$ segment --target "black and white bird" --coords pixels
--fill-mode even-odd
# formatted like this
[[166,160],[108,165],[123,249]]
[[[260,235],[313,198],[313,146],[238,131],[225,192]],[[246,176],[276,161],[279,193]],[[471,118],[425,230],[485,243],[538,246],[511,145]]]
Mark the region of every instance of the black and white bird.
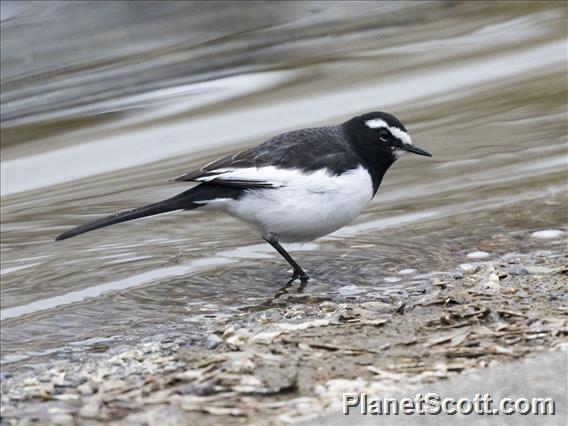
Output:
[[393,115],[383,112],[370,112],[353,118],[337,126],[301,129],[276,136],[256,146],[217,160],[174,180],[200,183],[172,198],[142,207],[121,212],[81,225],[58,236],[55,240],[64,240],[96,229],[123,222],[172,211],[198,209],[223,211],[247,223],[282,255],[293,268],[293,279],[299,278],[304,284],[309,277],[300,266],[281,246],[281,242],[306,242],[334,232],[356,218],[375,195],[388,168],[405,152],[431,156],[427,151],[414,145],[404,125]]

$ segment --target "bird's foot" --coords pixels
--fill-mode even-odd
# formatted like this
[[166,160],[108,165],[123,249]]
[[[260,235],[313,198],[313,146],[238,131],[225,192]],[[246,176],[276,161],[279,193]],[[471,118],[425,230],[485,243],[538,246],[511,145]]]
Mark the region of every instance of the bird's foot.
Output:
[[302,270],[300,269],[298,270],[294,270],[292,277],[290,281],[291,282],[297,279],[300,279],[300,282],[305,285],[309,280],[310,277]]
[[290,284],[297,279],[301,280],[300,281],[300,285],[298,288],[298,293],[302,293],[306,286],[309,280],[309,276],[302,270],[298,270],[294,270],[293,277],[289,280],[288,284]]

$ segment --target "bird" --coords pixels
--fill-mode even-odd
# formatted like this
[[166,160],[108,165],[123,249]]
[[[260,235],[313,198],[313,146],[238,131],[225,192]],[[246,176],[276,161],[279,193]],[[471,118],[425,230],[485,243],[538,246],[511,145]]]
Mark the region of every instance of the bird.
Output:
[[195,183],[193,187],[163,201],[120,212],[80,225],[57,236],[55,240],[60,241],[88,232],[119,223],[174,211],[199,209],[225,212],[247,224],[268,243],[289,263],[293,270],[290,282],[299,279],[302,284],[308,283],[309,276],[280,243],[301,243],[314,240],[337,230],[354,220],[374,197],[386,172],[394,162],[407,152],[430,157],[430,153],[414,144],[405,126],[391,113],[375,111],[356,116],[338,125],[300,129],[275,136],[258,145],[218,159],[178,177],[173,181]]

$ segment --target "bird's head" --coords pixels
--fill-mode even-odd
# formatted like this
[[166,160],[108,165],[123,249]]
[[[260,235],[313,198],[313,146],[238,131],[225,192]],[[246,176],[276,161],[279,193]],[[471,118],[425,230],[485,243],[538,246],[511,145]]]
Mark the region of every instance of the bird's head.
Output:
[[402,154],[408,152],[431,157],[430,153],[414,144],[404,125],[394,115],[384,112],[371,112],[353,118],[346,123],[349,132],[356,137],[358,141],[374,151],[384,152],[385,156],[391,154],[394,160],[398,159]]

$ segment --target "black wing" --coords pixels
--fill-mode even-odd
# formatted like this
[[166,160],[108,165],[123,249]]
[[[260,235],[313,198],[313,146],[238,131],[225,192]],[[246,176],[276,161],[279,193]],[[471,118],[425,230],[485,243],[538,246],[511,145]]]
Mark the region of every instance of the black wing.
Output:
[[285,133],[270,139],[259,145],[222,158],[214,161],[197,170],[192,171],[175,179],[177,181],[212,182],[220,185],[251,188],[255,187],[266,188],[281,186],[277,174],[271,174],[261,169],[272,166],[278,169],[291,169],[306,173],[327,167],[329,172],[338,175],[352,168],[357,161],[357,157],[349,144],[342,128],[338,126],[306,129]]

